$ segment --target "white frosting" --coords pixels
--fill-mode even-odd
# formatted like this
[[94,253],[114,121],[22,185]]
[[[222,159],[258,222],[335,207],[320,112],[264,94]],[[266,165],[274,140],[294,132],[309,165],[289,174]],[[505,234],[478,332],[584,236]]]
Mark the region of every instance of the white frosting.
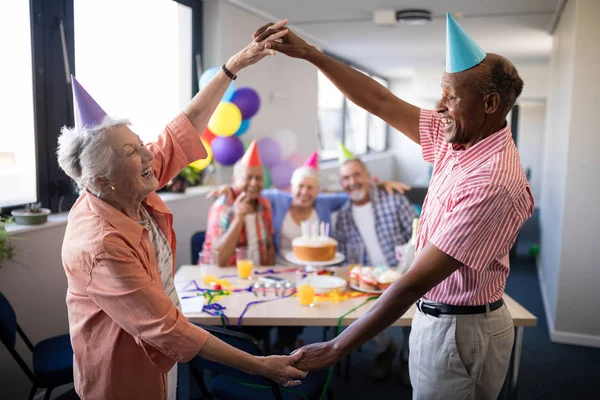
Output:
[[397,271],[391,269],[387,271],[378,276],[377,280],[379,281],[377,282],[383,283],[385,284],[394,282],[400,278],[401,277],[401,273]]
[[292,242],[292,246],[307,247],[320,247],[333,246],[337,246],[338,242],[334,239],[330,237],[326,236],[302,236],[295,238]]

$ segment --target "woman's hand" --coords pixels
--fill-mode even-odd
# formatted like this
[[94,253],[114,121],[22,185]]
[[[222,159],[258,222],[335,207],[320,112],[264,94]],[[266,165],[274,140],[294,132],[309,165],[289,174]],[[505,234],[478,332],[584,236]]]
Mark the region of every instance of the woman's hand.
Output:
[[[305,58],[309,53],[312,48],[306,41],[290,30],[287,30],[287,35],[280,41],[266,43],[266,48],[275,50],[294,58]],[[276,24],[268,23],[259,28],[253,35],[255,41],[259,42],[263,41],[275,32],[277,32],[282,29]]]
[[205,197],[207,199],[213,198],[217,198],[223,195],[227,196],[228,201],[232,201],[234,200],[233,195],[233,190],[231,185],[222,185],[218,187],[209,192]]
[[254,40],[238,53],[231,57],[226,64],[226,66],[232,73],[236,74],[240,70],[257,62],[268,55],[275,55],[275,51],[269,47],[268,47],[270,43],[280,40],[287,35],[288,30],[284,28],[288,21],[284,19],[272,25],[270,30],[263,37],[260,41]]
[[263,367],[263,369],[260,374],[275,382],[287,387],[300,385],[301,383],[300,379],[306,378],[307,373],[291,366],[302,357],[303,351],[299,351],[294,354],[289,356],[274,356],[262,357],[261,360]]
[[392,195],[394,191],[399,192],[397,193],[403,194],[407,191],[411,190],[411,186],[401,182],[391,181],[384,181],[380,183],[377,183],[377,187],[381,189],[385,189],[388,194]]

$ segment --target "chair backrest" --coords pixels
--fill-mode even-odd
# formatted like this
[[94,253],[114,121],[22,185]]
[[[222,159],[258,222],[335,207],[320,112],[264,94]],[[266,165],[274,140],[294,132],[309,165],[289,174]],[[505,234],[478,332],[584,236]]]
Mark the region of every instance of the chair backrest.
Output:
[[0,340],[6,347],[10,349],[14,349],[16,342],[16,332],[17,328],[16,315],[13,308],[1,292],[0,294]]
[[205,237],[206,233],[203,231],[199,231],[192,235],[191,244],[191,253],[192,251],[191,258],[192,264],[195,265],[198,263],[199,254],[202,250],[204,241],[205,241]]
[[16,343],[16,335],[18,332],[30,351],[33,351],[33,347],[31,343],[20,327],[18,325],[16,319],[16,315],[13,308],[4,295],[0,292],[0,340],[6,347],[15,360],[31,381],[34,382],[35,377],[28,365],[17,351],[15,347]]
[[[226,343],[238,349],[250,354],[260,356],[262,354],[257,341],[249,335],[239,332],[217,327],[196,324],[207,331],[214,336]],[[191,364],[199,369],[213,371],[219,373],[224,374],[238,378],[246,378],[250,375],[246,373],[231,367],[196,356],[191,362]]]

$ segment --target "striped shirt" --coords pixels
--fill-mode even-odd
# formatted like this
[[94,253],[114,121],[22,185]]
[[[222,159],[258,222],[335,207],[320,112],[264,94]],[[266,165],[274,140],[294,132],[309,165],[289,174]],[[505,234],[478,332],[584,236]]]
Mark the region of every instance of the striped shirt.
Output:
[[419,126],[423,158],[434,165],[432,177],[420,220],[416,250],[417,256],[427,242],[464,264],[451,275],[427,293],[424,298],[437,302],[454,305],[481,305],[501,299],[509,272],[509,252],[522,225],[532,215],[534,203],[530,188],[520,163],[519,156],[508,126],[467,149],[446,142],[444,129],[438,114],[433,111],[421,110]]

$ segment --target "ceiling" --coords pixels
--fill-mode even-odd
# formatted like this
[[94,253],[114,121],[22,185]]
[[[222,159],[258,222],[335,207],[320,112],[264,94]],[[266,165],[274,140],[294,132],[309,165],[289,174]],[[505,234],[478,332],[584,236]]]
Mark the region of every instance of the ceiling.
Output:
[[[416,69],[431,68],[442,68],[445,64],[445,12],[458,13],[460,23],[464,28],[485,51],[502,54],[518,65],[548,63],[552,44],[551,29],[561,0],[402,0],[398,1],[382,0],[304,0],[300,1],[262,0],[236,0],[235,2],[276,18],[288,18],[291,25],[320,43],[323,49],[389,78],[401,78],[411,76]],[[372,21],[372,12],[377,9],[390,9],[399,10],[411,8],[427,9],[432,13],[433,21],[427,25],[411,26],[398,23],[394,26],[377,26]]]

